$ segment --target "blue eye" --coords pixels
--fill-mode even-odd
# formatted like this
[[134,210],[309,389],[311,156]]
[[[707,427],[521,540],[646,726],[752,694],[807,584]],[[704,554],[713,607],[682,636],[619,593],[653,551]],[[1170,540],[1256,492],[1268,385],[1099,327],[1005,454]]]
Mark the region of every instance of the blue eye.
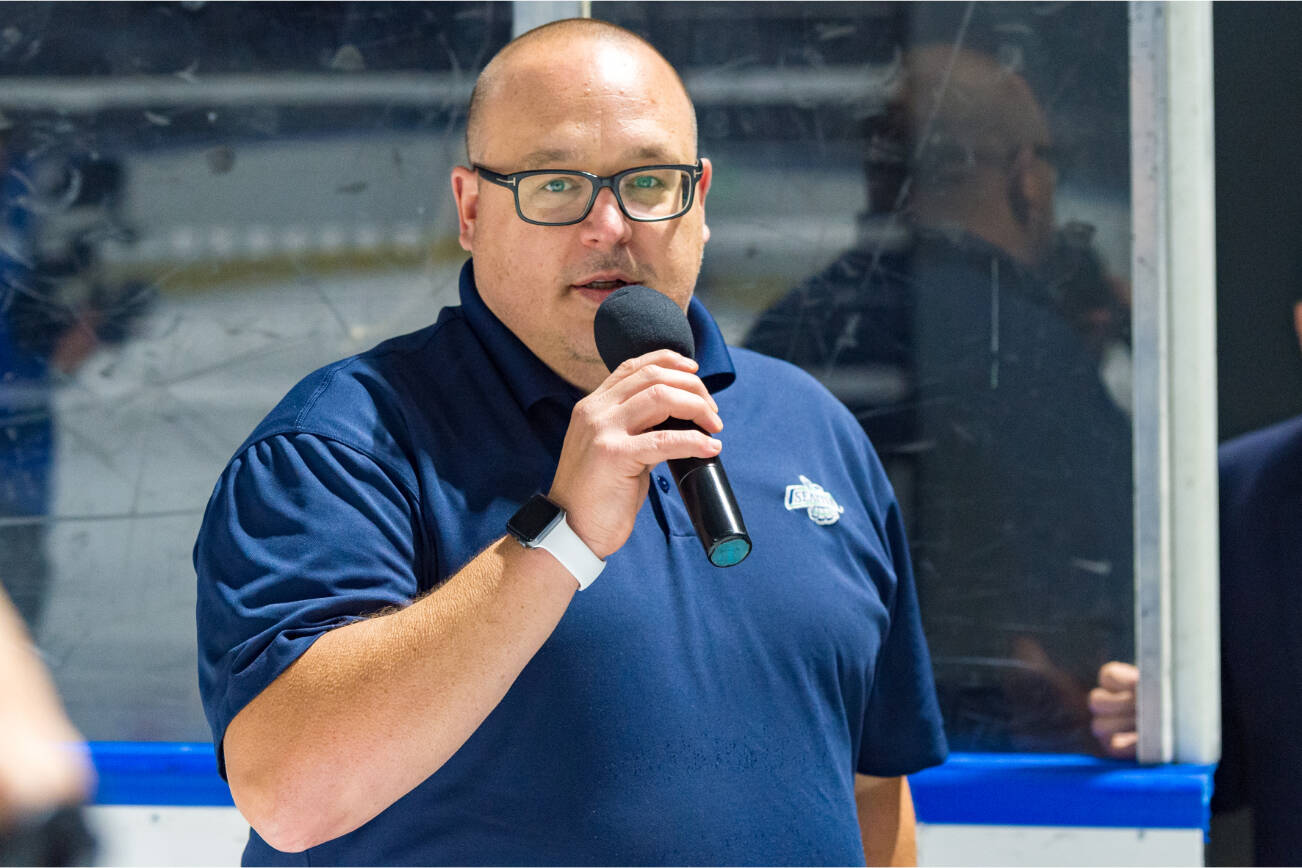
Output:
[[650,189],[661,184],[659,179],[651,175],[640,175],[633,178],[633,185],[639,189]]
[[543,184],[543,189],[548,192],[558,193],[563,192],[571,185],[568,180],[560,178],[554,178]]

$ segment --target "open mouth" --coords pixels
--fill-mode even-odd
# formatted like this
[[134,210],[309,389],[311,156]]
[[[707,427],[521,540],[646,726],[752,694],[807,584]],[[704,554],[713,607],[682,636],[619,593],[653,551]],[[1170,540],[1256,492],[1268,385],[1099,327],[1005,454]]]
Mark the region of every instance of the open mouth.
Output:
[[608,291],[612,291],[631,284],[627,281],[619,279],[613,279],[611,280],[599,280],[580,285],[576,285],[576,288],[581,290]]

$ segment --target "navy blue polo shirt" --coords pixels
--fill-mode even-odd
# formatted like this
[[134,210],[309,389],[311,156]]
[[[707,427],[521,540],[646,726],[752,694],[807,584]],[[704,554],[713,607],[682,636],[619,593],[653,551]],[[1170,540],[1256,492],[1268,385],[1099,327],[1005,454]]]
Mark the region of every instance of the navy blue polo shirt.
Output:
[[[666,467],[658,466],[631,536],[592,587],[576,596],[555,630],[484,723],[441,769],[362,828],[299,855],[278,854],[253,833],[244,860],[253,864],[863,864],[853,793],[854,773],[899,776],[943,761],[945,750],[900,515],[882,468],[852,414],[795,366],[727,346],[702,304],[693,300],[689,313],[703,378],[720,405],[724,462],[755,545],[748,560],[724,570],[709,565]],[[461,306],[444,309],[435,324],[319,370],[298,384],[241,447],[216,484],[195,549],[201,693],[217,745],[234,715],[326,631],[436,587],[504,533],[504,522],[532,493],[549,489],[577,392],[546,367],[482,304],[469,262],[461,275]]]
[[1225,443],[1220,449],[1220,592],[1223,753],[1215,778],[1214,811],[1228,811],[1247,805],[1252,806],[1255,865],[1302,865],[1302,829],[1296,819],[1302,800],[1302,698],[1297,690],[1302,675],[1302,415]]

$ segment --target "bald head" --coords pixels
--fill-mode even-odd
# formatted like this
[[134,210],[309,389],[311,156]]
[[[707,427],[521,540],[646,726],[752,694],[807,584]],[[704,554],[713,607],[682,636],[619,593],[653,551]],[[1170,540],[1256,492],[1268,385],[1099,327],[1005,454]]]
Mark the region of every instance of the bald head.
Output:
[[951,43],[917,46],[905,55],[903,87],[899,102],[907,116],[915,156],[919,161],[918,182],[942,184],[959,180],[976,164],[993,164],[1009,158],[1019,147],[1048,144],[1049,130],[1045,116],[1025,79],[990,55],[967,49],[956,49]]
[[996,246],[1018,261],[1034,266],[1049,253],[1055,224],[1054,203],[1057,173],[1045,156],[1051,143],[1047,119],[1025,79],[991,55],[946,44],[917,46],[905,55],[900,89],[886,117],[886,128],[903,145],[894,152],[907,160],[909,183],[905,205],[913,221],[919,225],[961,229]]
[[677,72],[650,43],[634,33],[611,23],[593,19],[575,18],[551,22],[524,33],[503,47],[482,71],[473,90],[467,114],[466,137],[467,158],[472,164],[480,162],[484,156],[486,128],[485,118],[502,107],[504,95],[514,91],[512,85],[543,74],[560,59],[572,54],[577,46],[610,49],[634,61],[657,67],[658,72],[667,73],[670,92],[660,94],[660,98],[680,102],[689,121],[693,145],[696,140],[696,122],[694,108]]

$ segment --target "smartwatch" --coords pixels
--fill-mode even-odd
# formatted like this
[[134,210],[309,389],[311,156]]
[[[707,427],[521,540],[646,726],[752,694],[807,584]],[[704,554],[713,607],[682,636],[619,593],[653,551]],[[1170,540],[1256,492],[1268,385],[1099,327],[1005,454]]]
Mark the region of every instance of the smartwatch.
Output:
[[584,590],[594,581],[604,568],[604,561],[598,558],[567,524],[565,510],[541,494],[535,494],[506,522],[507,531],[527,548],[540,548],[546,550],[568,570],[578,582],[580,591]]

